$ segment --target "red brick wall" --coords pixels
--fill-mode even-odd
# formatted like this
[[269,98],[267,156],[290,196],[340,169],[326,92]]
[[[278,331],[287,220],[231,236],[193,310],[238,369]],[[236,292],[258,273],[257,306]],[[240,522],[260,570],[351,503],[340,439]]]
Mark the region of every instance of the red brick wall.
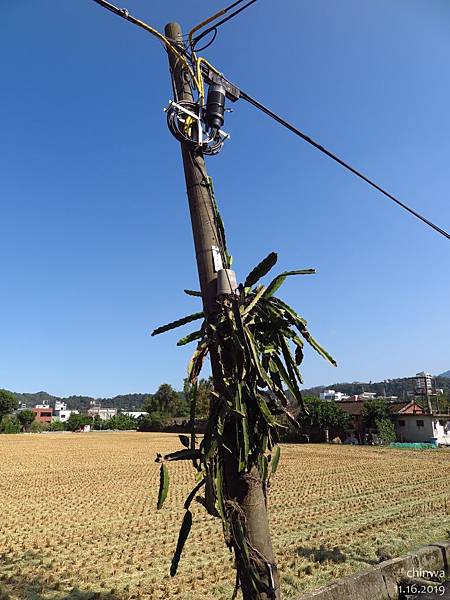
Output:
[[33,412],[35,413],[36,417],[35,417],[38,422],[45,423],[51,423],[52,421],[53,408],[32,408]]

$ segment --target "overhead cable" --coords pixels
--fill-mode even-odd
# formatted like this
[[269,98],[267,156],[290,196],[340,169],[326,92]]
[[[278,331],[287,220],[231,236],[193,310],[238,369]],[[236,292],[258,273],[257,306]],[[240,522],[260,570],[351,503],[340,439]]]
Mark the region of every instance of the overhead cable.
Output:
[[[172,43],[168,38],[146,23],[130,15],[127,9],[119,8],[104,0],[93,0],[94,2],[147,31],[162,41],[168,52],[172,53],[182,62],[189,73],[199,93],[199,102],[203,102],[204,96],[203,70],[202,63],[207,67],[227,85],[233,88],[234,100],[242,98],[302,139],[357,176],[402,208],[446,238],[450,240],[450,234],[384,189],[355,168],[323,146],[244,91],[231,84],[220,72],[202,57],[197,58],[194,52],[190,57],[183,46]],[[205,35],[231,18],[255,2],[257,0],[251,0],[227,17],[193,39],[193,33],[243,2],[245,0],[238,0],[207,19],[194,28],[189,34],[189,40],[192,48]],[[193,64],[196,74],[189,63],[190,60]],[[205,79],[210,83],[208,75]]]
[[170,52],[176,56],[185,66],[192,78],[197,88],[200,89],[200,86],[192,69],[186,57],[186,53],[173,43],[165,36],[153,27],[131,15],[127,9],[117,7],[105,0],[92,0],[96,3],[117,15],[134,24],[140,27],[159,39],[165,46],[168,52]]
[[450,240],[450,234],[404,203],[394,196],[332,152],[304,133],[245,92],[240,89],[240,97],[245,100],[288,129],[296,135],[319,150],[333,160],[345,168],[364,181],[391,200],[408,212],[445,237]]
[[201,29],[221,16],[225,15],[230,10],[243,2],[245,0],[237,0],[237,1],[226,7],[200,23],[189,32],[189,40],[192,51],[200,40],[214,30],[237,15],[256,2],[258,0],[250,0],[244,5],[223,19],[202,32],[193,39],[193,34]]

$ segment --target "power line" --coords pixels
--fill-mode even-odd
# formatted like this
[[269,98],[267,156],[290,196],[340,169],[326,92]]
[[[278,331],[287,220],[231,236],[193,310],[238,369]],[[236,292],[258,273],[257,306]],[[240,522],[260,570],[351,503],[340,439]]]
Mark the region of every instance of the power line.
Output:
[[335,154],[330,151],[271,110],[242,90],[240,90],[240,97],[248,102],[285,127],[296,135],[322,152],[330,158],[357,176],[408,212],[445,237],[450,240],[450,234],[407,205],[394,196],[356,169]]
[[145,30],[160,40],[164,45],[169,53],[171,53],[177,57],[185,66],[192,78],[198,90],[200,89],[194,73],[186,57],[186,53],[181,51],[178,47],[170,42],[167,37],[151,26],[130,14],[126,8],[120,8],[112,4],[106,0],[92,0],[102,7]]
[[[251,5],[255,3],[258,0],[250,0],[249,2],[218,22],[201,33],[192,40],[192,48],[194,48],[200,40],[212,31],[216,29],[231,19],[239,14]],[[218,17],[226,13],[237,5],[241,4],[245,0],[238,0],[215,15],[214,17]],[[197,28],[197,27],[190,32],[190,36]],[[211,21],[209,19],[205,22],[202,23],[206,24]]]
[[[216,38],[218,33],[218,31],[217,27],[214,27],[209,30],[210,33],[212,30],[213,34],[212,39],[200,48],[195,48],[195,52],[200,52],[206,49],[210,46],[212,45]],[[205,36],[203,36],[199,39],[201,39]]]
[[[450,240],[450,234],[391,194],[345,161],[310,137],[242,90],[233,86],[238,93],[234,99],[241,98],[245,100],[285,127],[299,137],[360,178],[402,208],[446,238]],[[147,24],[134,17],[125,9],[121,9],[113,5],[106,0],[94,0],[94,2],[149,32],[162,41],[169,52],[173,54],[185,64],[196,86],[200,90],[199,84],[188,62],[192,58],[181,45],[175,45],[159,32]],[[192,34],[203,26],[229,11],[232,8],[242,3],[245,0],[238,0],[194,28],[189,35],[192,46],[208,33],[241,12],[257,0],[252,0],[221,21],[204,31],[192,41]],[[226,83],[231,83],[203,59],[199,59],[216,72]]]

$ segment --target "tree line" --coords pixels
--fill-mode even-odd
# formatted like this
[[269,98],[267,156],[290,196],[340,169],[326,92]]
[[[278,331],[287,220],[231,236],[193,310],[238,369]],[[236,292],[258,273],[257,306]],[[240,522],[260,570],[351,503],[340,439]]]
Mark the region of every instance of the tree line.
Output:
[[[38,404],[45,404],[54,405],[56,401],[64,402],[69,410],[87,411],[90,407],[92,401],[100,402],[102,406],[106,406],[112,408],[123,411],[142,411],[147,404],[151,403],[152,399],[160,390],[163,385],[166,390],[169,384],[163,383],[155,393],[139,393],[118,395],[111,398],[96,398],[89,396],[73,395],[66,397],[62,397],[51,395],[46,392],[28,393],[17,393],[11,392],[17,400],[19,404],[24,404],[28,407],[32,407]],[[176,390],[170,385],[171,393],[176,394],[181,405],[186,403],[186,396],[185,389],[187,384],[185,379],[182,390]],[[203,388],[210,384],[210,379],[203,379],[201,382]]]
[[[38,423],[33,412],[28,409],[13,414],[18,406],[18,396],[6,390],[0,390],[0,433],[38,432],[47,429],[51,431],[65,430],[77,431],[87,425],[96,430],[109,430],[166,431],[174,428],[174,419],[178,420],[177,427],[188,429],[190,419],[191,389],[186,379],[182,393],[165,383],[160,385],[156,393],[146,395],[139,410],[146,413],[137,419],[120,413],[107,420],[102,420],[97,416],[72,413],[69,419],[64,423],[57,421],[47,424]],[[307,396],[303,399],[308,412],[296,414],[299,428],[294,428],[289,421],[281,419],[282,424],[281,439],[287,442],[313,441],[318,442],[327,441],[332,435],[345,435],[351,416],[341,408],[340,403],[325,401],[313,396]],[[362,412],[365,428],[377,431],[378,438],[387,444],[396,440],[390,405],[382,397],[364,401]],[[200,379],[197,389],[196,421],[206,419],[208,415],[210,393],[212,389],[212,379]],[[444,395],[441,401],[447,408],[449,401],[448,396]]]
[[[35,420],[35,415],[31,409],[27,409],[15,412],[20,404],[18,395],[6,390],[0,390],[0,433],[38,432],[44,430],[56,431],[61,430],[76,431],[81,429],[86,425],[98,430],[109,429],[134,429],[142,431],[162,431],[170,427],[174,419],[184,418],[187,423],[190,416],[191,390],[186,379],[182,392],[177,391],[168,383],[161,384],[154,394],[131,395],[140,397],[140,405],[131,407],[147,414],[137,419],[121,413],[129,411],[128,407],[119,410],[119,414],[107,420],[103,420],[99,417],[85,414],[90,407],[90,401],[81,403],[82,408],[75,408],[68,403],[68,410],[80,410],[80,414],[72,413],[65,423],[56,420],[49,424],[40,423]],[[207,417],[209,408],[209,399],[212,386],[211,378],[199,380],[197,387],[197,398],[196,419],[203,419]],[[40,402],[49,402],[48,398],[41,395]],[[114,408],[108,401],[107,407]]]

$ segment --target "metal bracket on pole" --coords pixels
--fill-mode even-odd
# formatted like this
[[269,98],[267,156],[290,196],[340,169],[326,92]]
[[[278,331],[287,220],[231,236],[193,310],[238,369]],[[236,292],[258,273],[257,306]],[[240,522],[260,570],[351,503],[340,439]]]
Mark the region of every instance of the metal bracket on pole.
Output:
[[222,85],[225,90],[226,97],[233,102],[237,101],[240,97],[240,89],[236,86],[227,80],[222,74],[218,74],[205,64],[205,63],[201,63],[201,69],[202,75],[205,81],[209,84],[215,84]]
[[[167,121],[169,129],[174,137],[179,141],[200,148],[203,153],[211,155],[217,154],[221,149],[225,141],[230,138],[230,134],[220,129],[216,130],[213,135],[208,135],[208,131],[205,124],[203,109],[192,102],[176,102],[171,100],[168,105],[164,110],[167,115]],[[195,132],[193,134],[193,124],[196,123]],[[196,113],[195,110],[200,111],[200,115]],[[191,123],[188,122],[190,118]]]

